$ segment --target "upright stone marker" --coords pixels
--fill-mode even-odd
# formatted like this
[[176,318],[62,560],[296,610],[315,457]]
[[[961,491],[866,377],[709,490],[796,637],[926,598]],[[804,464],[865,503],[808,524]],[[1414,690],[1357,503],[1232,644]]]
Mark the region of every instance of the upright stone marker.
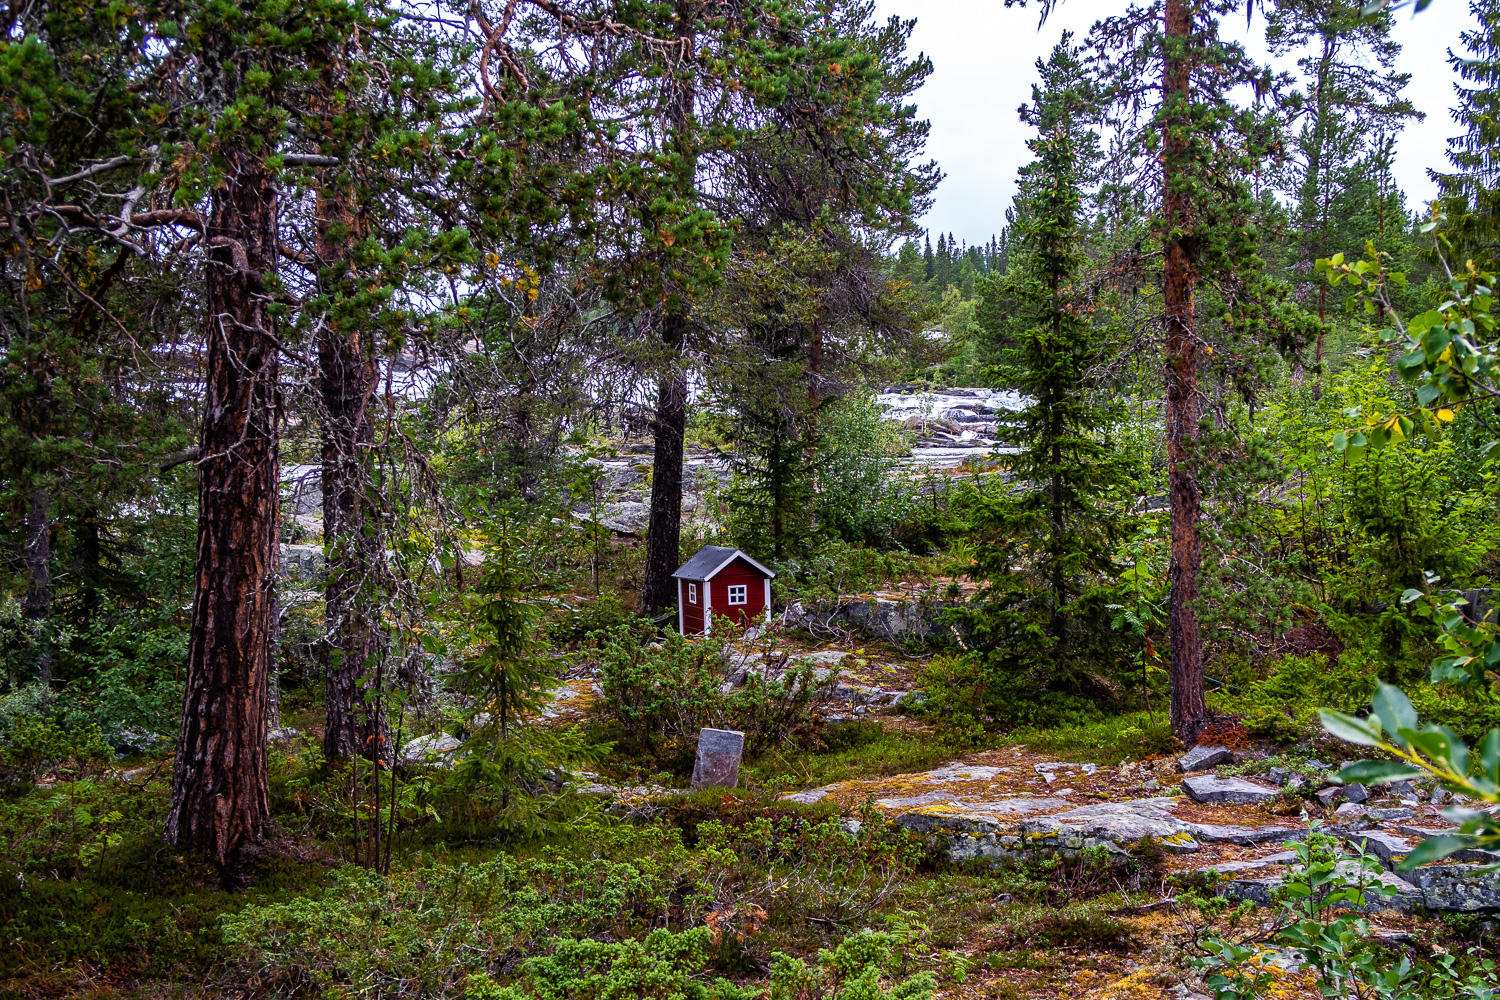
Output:
[[703,728],[700,732],[695,765],[691,783],[693,789],[712,787],[734,788],[737,784],[739,768],[743,752],[744,734],[738,731]]

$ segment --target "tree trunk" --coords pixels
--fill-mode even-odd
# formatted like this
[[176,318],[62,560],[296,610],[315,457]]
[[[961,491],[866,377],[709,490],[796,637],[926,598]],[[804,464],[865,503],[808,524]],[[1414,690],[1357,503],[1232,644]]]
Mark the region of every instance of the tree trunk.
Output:
[[[330,762],[360,755],[372,760],[385,757],[385,724],[369,678],[384,650],[377,597],[384,565],[384,536],[378,511],[371,511],[367,488],[366,464],[375,442],[369,407],[379,376],[373,341],[358,328],[345,329],[337,316],[330,316],[318,335],[319,387],[323,409],[322,484],[325,544],[331,546],[325,588],[325,623],[326,647],[324,756]],[[334,268],[346,259],[356,219],[350,191],[324,189],[319,195],[317,251],[321,268]]]
[[1170,515],[1170,544],[1168,632],[1170,644],[1171,722],[1177,735],[1189,744],[1208,719],[1203,680],[1203,654],[1195,608],[1202,557],[1200,530],[1201,498],[1192,463],[1199,432],[1201,401],[1197,386],[1197,346],[1194,311],[1194,262],[1191,243],[1192,205],[1182,186],[1188,156],[1188,105],[1191,99],[1191,66],[1183,55],[1191,34],[1191,5],[1185,0],[1167,0],[1165,11],[1167,50],[1164,60],[1164,108],[1163,205],[1165,240],[1164,280],[1166,417]]
[[[658,386],[657,410],[652,426],[654,443],[652,490],[640,608],[643,614],[656,615],[677,602],[674,574],[679,565],[684,446],[687,417],[687,378],[680,361],[687,334],[689,305],[685,289],[678,288],[664,316],[661,338],[667,350]],[[690,77],[675,75],[668,81],[667,124],[670,147],[676,154],[683,196],[690,198],[696,194],[696,145],[692,130],[696,90]],[[684,52],[692,52],[696,9],[695,0],[680,0],[675,6],[678,29]]]
[[207,360],[204,415],[200,434],[199,515],[192,624],[183,713],[165,832],[167,841],[212,856],[226,884],[240,884],[270,819],[266,764],[265,715],[276,562],[279,486],[279,352],[267,304],[265,276],[273,272],[276,259],[276,208],[274,188],[260,156],[232,146],[224,151],[225,185],[212,191],[204,243],[208,256],[205,287]]
[[27,571],[28,587],[22,610],[36,646],[35,670],[38,683],[50,686],[52,679],[51,669],[52,651],[46,625],[51,609],[50,541],[49,496],[45,487],[37,486],[32,491],[29,510],[25,520],[26,540],[24,559]]
[[[685,430],[687,422],[687,374],[675,364],[660,376],[656,414],[652,425],[654,445],[651,502],[646,543],[646,560],[640,605],[643,614],[655,615],[676,602],[675,582],[672,575],[679,567]],[[666,315],[662,338],[672,359],[680,357],[688,319],[681,311]]]

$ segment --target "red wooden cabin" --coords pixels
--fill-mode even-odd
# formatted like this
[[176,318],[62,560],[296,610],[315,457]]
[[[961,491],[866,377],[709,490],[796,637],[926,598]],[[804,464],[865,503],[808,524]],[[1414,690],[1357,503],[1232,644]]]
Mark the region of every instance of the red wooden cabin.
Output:
[[771,606],[770,582],[776,574],[737,548],[705,546],[673,575],[677,579],[680,632],[685,635],[710,635],[714,618],[728,618],[741,625],[748,625],[762,617],[769,622]]

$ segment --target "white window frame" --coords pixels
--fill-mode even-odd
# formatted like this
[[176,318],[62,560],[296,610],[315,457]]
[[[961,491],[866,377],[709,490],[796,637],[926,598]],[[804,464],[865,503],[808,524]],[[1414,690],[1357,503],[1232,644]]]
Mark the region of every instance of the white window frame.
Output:
[[729,585],[727,589],[728,599],[729,606],[742,606],[748,604],[748,585]]
[[698,591],[697,584],[693,582],[687,583],[688,595],[688,603],[696,605],[698,601]]

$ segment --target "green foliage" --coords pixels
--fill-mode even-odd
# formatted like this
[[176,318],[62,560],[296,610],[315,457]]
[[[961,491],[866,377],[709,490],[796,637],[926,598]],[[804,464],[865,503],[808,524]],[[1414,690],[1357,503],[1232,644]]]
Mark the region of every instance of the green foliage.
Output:
[[14,720],[0,747],[0,777],[7,783],[32,782],[45,773],[56,770],[75,776],[81,776],[96,771],[114,758],[114,753],[96,724],[89,724],[65,731],[54,719],[34,716],[22,716]]
[[643,933],[665,913],[671,893],[686,892],[690,907],[700,906],[694,895],[702,892],[684,855],[669,851],[640,863],[588,859],[521,860],[502,854],[480,865],[422,865],[387,877],[350,865],[336,871],[332,885],[320,895],[245,910],[224,920],[224,941],[240,948],[246,962],[273,982],[325,982],[396,995],[453,996],[467,975],[492,970],[509,954],[544,955],[560,939],[599,937],[628,939]]
[[[754,754],[780,743],[790,732],[809,725],[814,704],[826,697],[835,682],[833,675],[818,681],[812,666],[806,663],[787,669],[780,679],[768,680],[756,671],[760,664],[745,653],[735,653],[728,640],[718,637],[691,642],[677,632],[666,633],[659,646],[644,644],[642,636],[625,627],[597,635],[603,711],[619,726],[622,740],[660,758],[690,758],[699,730],[704,727],[735,729],[746,733],[746,752]],[[733,674],[747,670],[744,686],[724,691]]]
[[[1196,942],[1206,955],[1196,961],[1217,1000],[1256,1000],[1276,995],[1280,972],[1270,964],[1276,952],[1267,950],[1262,941],[1300,956],[1312,972],[1324,996],[1356,995],[1404,1000],[1438,1000],[1492,997],[1500,986],[1500,974],[1492,958],[1446,954],[1430,966],[1418,966],[1406,955],[1381,941],[1367,919],[1356,912],[1373,895],[1391,892],[1374,879],[1383,869],[1378,859],[1360,849],[1344,855],[1334,839],[1314,832],[1307,841],[1285,844],[1297,855],[1272,898],[1272,914],[1229,937],[1210,935]],[[1226,901],[1199,899],[1192,902],[1210,913],[1224,913]],[[1243,910],[1231,914],[1230,928],[1240,930],[1248,916]]]
[[[590,856],[521,859],[502,854],[484,863],[453,865],[426,863],[388,878],[350,866],[335,872],[333,885],[317,896],[246,908],[223,919],[223,934],[243,969],[274,987],[316,985],[391,996],[458,997],[624,997],[738,998],[751,996],[708,972],[731,941],[742,942],[755,934],[764,913],[743,897],[715,903],[715,895],[765,883],[763,864],[783,865],[775,881],[832,894],[841,890],[827,878],[831,867],[882,851],[880,835],[851,839],[833,820],[821,825],[752,823],[737,834],[713,827],[701,855],[690,855],[660,826],[639,832],[590,825]],[[898,949],[921,930],[900,924],[890,932],[859,932],[819,958],[814,968],[777,954],[770,957],[795,997],[930,997],[930,975],[882,988],[881,981],[903,958]],[[515,986],[502,985],[500,977],[517,976]]]
[[1254,733],[1278,740],[1289,741],[1316,732],[1316,705],[1331,706],[1350,713],[1367,703],[1377,684],[1375,665],[1357,652],[1349,651],[1332,663],[1327,655],[1285,656],[1269,665],[1265,676],[1249,681],[1232,691],[1222,688],[1212,693],[1212,705],[1219,710],[1244,714],[1246,726]]
[[1500,237],[1500,191],[1494,183],[1494,166],[1500,158],[1500,131],[1496,127],[1500,74],[1500,10],[1492,0],[1470,0],[1469,12],[1479,23],[1460,35],[1464,51],[1449,50],[1449,63],[1464,83],[1455,84],[1459,102],[1453,113],[1456,122],[1465,128],[1465,133],[1448,141],[1447,156],[1454,170],[1450,174],[1432,172],[1441,190],[1439,205],[1451,221],[1447,238],[1459,259],[1495,260]]
[[[59,712],[70,726],[96,724],[109,735],[129,728],[168,738],[175,737],[180,720],[183,672],[187,657],[188,636],[185,622],[176,617],[158,613],[125,611],[99,622],[105,628],[93,634],[72,635],[59,645],[54,662],[55,670],[71,672],[76,678],[60,696]],[[70,660],[88,661],[87,669],[69,670]]]
[[594,599],[582,601],[563,611],[549,616],[546,623],[547,638],[555,645],[564,646],[580,643],[586,639],[590,633],[633,627],[639,622],[637,616],[624,607],[618,596],[613,594],[603,594]]
[[904,944],[904,934],[867,930],[848,936],[832,950],[819,950],[816,966],[810,966],[805,960],[778,953],[774,958],[770,975],[771,1000],[928,1000],[936,990],[937,983],[932,973],[922,973],[883,989],[880,981],[883,974],[889,973],[900,959],[899,945]]

